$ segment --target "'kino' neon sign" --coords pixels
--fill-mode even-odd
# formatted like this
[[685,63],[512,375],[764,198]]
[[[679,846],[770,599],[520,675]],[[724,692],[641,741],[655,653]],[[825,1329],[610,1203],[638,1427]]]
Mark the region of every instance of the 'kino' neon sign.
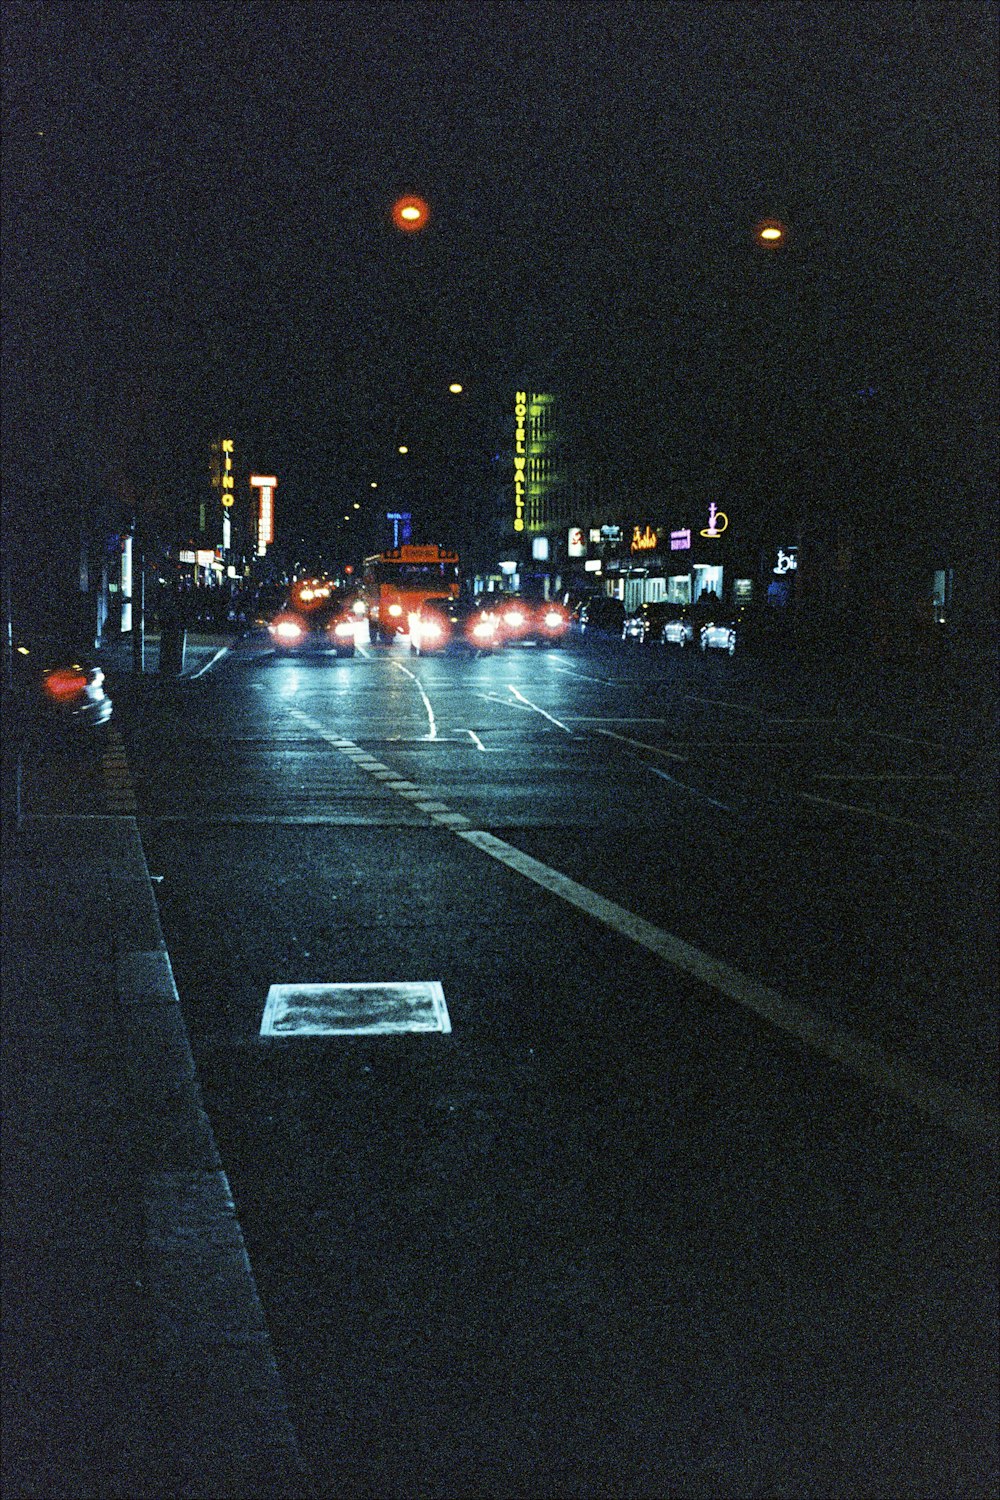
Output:
[[526,435],[525,422],[527,414],[527,391],[516,391],[515,396],[515,424],[514,489],[515,508],[513,525],[516,532],[524,531],[525,527],[524,517],[526,485]]
[[221,449],[223,456],[223,472],[221,476],[222,506],[229,510],[234,504],[233,443],[233,439],[223,439],[221,443]]

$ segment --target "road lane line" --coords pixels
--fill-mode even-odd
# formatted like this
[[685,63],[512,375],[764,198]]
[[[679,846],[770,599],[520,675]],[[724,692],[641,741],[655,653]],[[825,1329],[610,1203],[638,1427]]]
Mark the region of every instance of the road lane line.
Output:
[[[874,1089],[895,1095],[964,1138],[985,1140],[996,1150],[1000,1133],[998,1113],[962,1091],[926,1075],[863,1038],[761,984],[733,966],[702,951],[578,883],[491,834],[472,828],[466,817],[427,797],[426,792],[411,782],[381,782],[412,805],[420,797],[433,824],[460,838],[613,930],[646,948],[671,966],[690,975],[848,1071]],[[298,709],[292,713],[341,749],[343,742]],[[673,781],[667,774],[649,766],[660,778]]]
[[998,1113],[955,1087],[936,1080],[852,1032],[752,979],[728,963],[705,953],[483,830],[454,828],[454,835],[664,960],[668,964],[712,988],[876,1088],[903,1098],[908,1104],[937,1119],[963,1138],[985,1139],[996,1148],[1000,1127]]
[[521,694],[513,684],[507,684],[508,691],[521,703],[542,716],[569,735],[575,737],[573,731],[560,721]]
[[963,842],[963,836],[949,829],[944,829],[909,819],[880,812],[870,807],[860,807],[806,793],[799,793],[801,800],[834,809],[856,817],[868,818],[898,826],[913,828],[924,834],[954,842]]
[[646,768],[653,774],[671,784],[707,802],[711,805],[730,813],[734,813],[734,809],[714,799],[698,789],[680,781],[658,768],[650,766]]
[[437,727],[434,712],[429,698],[419,678],[405,666],[398,662],[393,662],[394,666],[405,674],[416,684],[421,695],[428,715],[429,723],[429,730],[428,739],[433,740],[437,739]]
[[684,694],[685,700],[715,706],[734,709],[746,713],[763,716],[764,711],[756,707],[722,700],[716,700],[689,694]]
[[952,773],[814,773],[814,779],[836,781],[953,781],[958,778]]
[[224,656],[230,652],[231,647],[226,646],[219,649],[210,659],[210,660],[195,672],[189,674],[189,680],[195,680],[206,673]]
[[622,742],[632,747],[642,749],[650,752],[685,764],[688,758],[675,752],[622,735],[610,730],[595,727],[591,732]]

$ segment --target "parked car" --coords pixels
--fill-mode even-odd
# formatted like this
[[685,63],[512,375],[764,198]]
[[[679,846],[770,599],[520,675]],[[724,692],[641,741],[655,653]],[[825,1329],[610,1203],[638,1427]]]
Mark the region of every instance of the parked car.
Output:
[[581,633],[586,636],[593,633],[620,635],[624,624],[625,608],[621,600],[603,594],[592,599],[580,610],[579,623]]
[[639,644],[658,643],[662,640],[662,632],[664,624],[677,607],[661,600],[640,603],[625,614],[622,630],[622,640],[627,641],[634,641]]
[[699,635],[701,651],[705,652],[710,649],[719,649],[727,651],[730,656],[736,652],[738,633],[738,621],[735,615],[720,614],[701,624]]
[[363,610],[359,616],[356,597],[341,591],[327,588],[315,595],[310,591],[294,591],[268,625],[269,637],[276,652],[281,655],[335,652],[338,657],[353,657],[356,651],[356,634]]
[[461,598],[433,597],[424,600],[418,609],[409,616],[410,652],[420,655],[462,650],[476,654],[492,652],[501,644],[498,614],[481,606],[477,601]]
[[685,647],[694,640],[694,624],[690,605],[684,604],[672,604],[669,608],[663,620],[660,636],[662,643]]
[[503,644],[535,644],[543,647],[558,644],[565,640],[570,630],[570,613],[564,606],[554,601],[529,598],[519,594],[503,595],[498,608],[500,634]]
[[64,740],[84,738],[101,731],[113,715],[113,703],[106,689],[103,669],[94,661],[91,652],[57,635],[29,633],[14,634],[10,663],[10,681],[5,685],[15,732],[22,735],[34,732]]

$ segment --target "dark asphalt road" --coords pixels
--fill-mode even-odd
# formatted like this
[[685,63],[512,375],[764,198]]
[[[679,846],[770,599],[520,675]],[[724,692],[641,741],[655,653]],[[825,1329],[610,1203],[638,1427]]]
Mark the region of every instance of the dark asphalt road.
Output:
[[[234,1193],[305,1452],[322,1495],[989,1494],[997,1481],[994,1159],[977,1129],[953,1128],[920,1105],[925,1079],[971,1105],[995,1105],[995,978],[988,804],[976,745],[882,717],[844,680],[818,682],[751,661],[606,644],[566,652],[519,651],[480,661],[421,659],[367,647],[354,661],[280,662],[247,646],[196,682],[146,684],[118,699],[144,843],[209,1111]],[[260,1041],[261,1012],[271,983],[440,979],[454,1027],[450,1035]],[[758,991],[783,1006],[775,1027],[754,1011]],[[876,1076],[865,1075],[866,1043],[881,1048]],[[620,908],[648,923],[639,942]]]

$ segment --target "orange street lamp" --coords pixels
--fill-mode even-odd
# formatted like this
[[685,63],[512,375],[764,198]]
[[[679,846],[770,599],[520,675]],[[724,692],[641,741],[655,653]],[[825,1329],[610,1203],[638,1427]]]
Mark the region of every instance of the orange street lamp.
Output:
[[409,233],[421,230],[428,224],[431,209],[425,200],[415,195],[403,195],[392,205],[392,221],[399,230]]
[[780,220],[770,218],[759,221],[754,230],[754,237],[757,243],[764,248],[775,249],[783,246],[787,239],[787,228]]

